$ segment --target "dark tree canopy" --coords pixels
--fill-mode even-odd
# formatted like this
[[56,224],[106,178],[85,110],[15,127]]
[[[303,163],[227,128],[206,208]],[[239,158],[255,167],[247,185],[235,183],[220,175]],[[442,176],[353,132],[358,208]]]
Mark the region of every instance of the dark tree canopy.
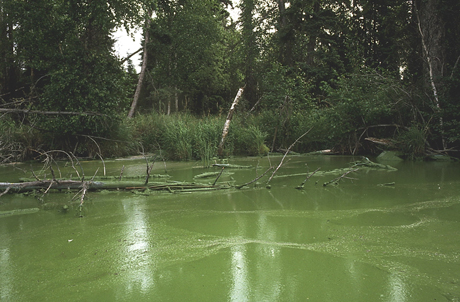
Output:
[[[327,138],[339,140],[350,134],[383,123],[418,129],[438,148],[454,147],[460,143],[459,125],[460,57],[460,4],[453,0],[247,0],[231,1],[209,0],[140,0],[132,1],[110,0],[43,0],[31,1],[5,0],[0,3],[0,88],[4,108],[78,112],[85,114],[69,117],[19,116],[15,118],[38,128],[61,135],[110,135],[119,116],[126,116],[136,81],[133,69],[125,70],[114,52],[112,34],[116,28],[123,27],[128,31],[134,27],[143,28],[150,34],[147,46],[148,61],[137,111],[154,111],[165,114],[176,112],[191,112],[197,115],[226,113],[238,88],[245,86],[245,93],[239,108],[256,113],[269,112],[275,121],[273,127],[287,129],[284,137],[288,137],[291,117],[303,115],[340,130],[329,131]],[[373,134],[392,137],[391,131],[380,129]],[[238,9],[240,13],[237,19],[230,18],[230,9]],[[146,12],[153,12],[147,27]]]

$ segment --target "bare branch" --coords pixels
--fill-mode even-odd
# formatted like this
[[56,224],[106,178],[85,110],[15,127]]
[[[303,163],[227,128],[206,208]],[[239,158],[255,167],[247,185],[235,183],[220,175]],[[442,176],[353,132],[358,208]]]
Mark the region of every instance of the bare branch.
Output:
[[348,177],[345,177],[350,173],[358,171],[360,169],[356,168],[358,169],[351,170],[346,172],[340,176],[330,181],[323,184],[323,186],[326,186],[332,183],[337,183],[343,178],[345,178],[352,179]]
[[265,172],[258,177],[247,183],[241,185],[235,186],[235,188],[240,189],[243,187],[248,185],[254,182],[255,182],[264,176],[271,170],[275,167],[270,166]]
[[268,179],[267,184],[270,182],[274,175],[282,165],[284,161],[285,158],[289,152],[292,147],[301,139],[313,129],[314,128],[311,128],[294,141],[294,143],[290,145],[288,149],[286,151],[280,163],[273,173],[272,174],[270,178]]

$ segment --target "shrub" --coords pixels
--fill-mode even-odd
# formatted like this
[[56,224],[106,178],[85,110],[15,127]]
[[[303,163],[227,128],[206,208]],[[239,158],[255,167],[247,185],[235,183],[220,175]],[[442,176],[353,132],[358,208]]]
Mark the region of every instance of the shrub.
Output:
[[411,126],[409,130],[402,133],[397,137],[398,145],[399,149],[404,155],[407,159],[413,160],[421,158],[425,156],[426,132],[421,129],[420,127],[416,126]]

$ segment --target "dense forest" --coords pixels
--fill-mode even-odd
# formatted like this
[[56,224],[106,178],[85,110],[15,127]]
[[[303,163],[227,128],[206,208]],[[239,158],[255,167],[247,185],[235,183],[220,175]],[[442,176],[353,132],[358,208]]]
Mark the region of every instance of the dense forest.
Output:
[[[224,154],[256,155],[287,148],[306,131],[311,131],[292,149],[301,152],[329,149],[342,154],[371,154],[387,149],[397,150],[410,159],[438,153],[456,156],[460,140],[460,18],[460,2],[456,0],[243,0],[236,1],[224,0],[5,0],[0,3],[0,113],[0,155],[2,161],[26,160],[52,149],[66,150],[81,156],[117,156],[143,152],[162,152],[171,159],[209,159],[215,155],[227,113],[238,90],[244,88],[243,96],[237,107]],[[130,33],[136,28],[143,28],[141,73],[137,73],[129,58],[121,58],[115,55],[113,34],[119,27]],[[239,10],[238,19],[231,17],[229,10]]]

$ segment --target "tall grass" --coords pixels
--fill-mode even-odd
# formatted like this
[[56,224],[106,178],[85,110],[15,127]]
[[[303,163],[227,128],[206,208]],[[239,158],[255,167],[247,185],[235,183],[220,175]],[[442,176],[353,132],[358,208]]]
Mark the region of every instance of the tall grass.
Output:
[[221,138],[222,130],[220,129],[222,126],[222,121],[217,118],[211,118],[207,118],[198,120],[197,124],[194,128],[194,143],[195,157],[201,160],[203,164],[203,166],[208,167],[211,165],[211,159],[217,155],[217,150],[218,144]]
[[[148,115],[136,117],[133,126],[134,138],[148,150],[146,151],[155,152],[160,148],[164,151],[167,158],[173,160],[201,160],[204,166],[209,166],[212,160],[217,154],[217,148],[221,139],[223,126],[225,122],[224,118],[214,116],[196,117],[190,114],[176,114],[168,116],[154,113]],[[258,155],[267,153],[268,149],[265,145],[266,134],[255,125],[247,124],[247,120],[237,118],[232,121],[229,134],[224,145],[224,155]]]

